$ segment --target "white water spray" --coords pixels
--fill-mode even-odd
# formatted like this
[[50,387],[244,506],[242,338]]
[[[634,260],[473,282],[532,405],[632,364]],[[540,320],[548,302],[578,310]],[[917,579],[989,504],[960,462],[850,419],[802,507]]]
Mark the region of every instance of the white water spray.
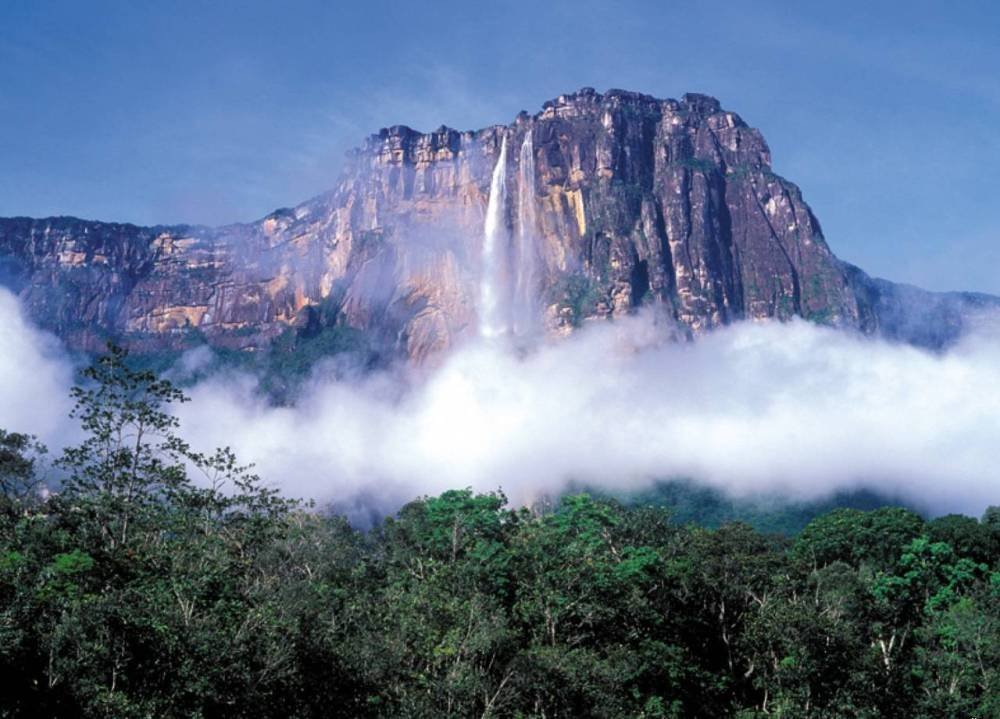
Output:
[[510,284],[507,280],[509,236],[506,223],[507,187],[506,176],[507,140],[504,134],[498,159],[493,171],[485,221],[482,257],[482,267],[480,307],[480,335],[488,338],[500,336],[511,330],[510,306]]
[[539,261],[537,242],[535,201],[536,197],[536,182],[532,131],[530,127],[525,135],[519,154],[518,199],[518,220],[516,254],[516,270],[513,303],[513,327],[515,335],[524,336],[534,334],[537,330],[539,311],[538,305]]

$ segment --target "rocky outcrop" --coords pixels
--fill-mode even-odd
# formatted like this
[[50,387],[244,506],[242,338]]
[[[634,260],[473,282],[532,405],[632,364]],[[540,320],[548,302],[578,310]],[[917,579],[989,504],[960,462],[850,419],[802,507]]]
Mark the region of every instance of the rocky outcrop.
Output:
[[[0,280],[19,292],[33,318],[77,347],[97,350],[109,336],[139,349],[180,348],[200,340],[231,348],[258,349],[289,328],[335,322],[365,330],[390,351],[419,359],[449,346],[475,331],[484,214],[502,137],[517,147],[532,132],[535,172],[533,185],[520,187],[516,153],[512,153],[507,180],[512,193],[533,203],[532,222],[540,259],[537,290],[546,326],[553,332],[654,304],[690,334],[741,319],[804,317],[814,321],[929,344],[947,342],[967,311],[994,299],[959,295],[939,302],[930,294],[873,280],[834,257],[798,187],[772,172],[768,147],[760,133],[710,97],[690,94],[671,101],[613,89],[604,94],[585,89],[547,103],[537,115],[520,114],[510,125],[465,132],[444,128],[425,134],[400,126],[384,129],[352,154],[337,188],[295,208],[280,210],[255,223],[220,227],[145,227],[62,218],[0,220]],[[948,328],[929,331],[909,310],[921,304],[943,308],[924,313],[928,322],[942,322]],[[508,207],[506,222],[514,231],[521,215]]]

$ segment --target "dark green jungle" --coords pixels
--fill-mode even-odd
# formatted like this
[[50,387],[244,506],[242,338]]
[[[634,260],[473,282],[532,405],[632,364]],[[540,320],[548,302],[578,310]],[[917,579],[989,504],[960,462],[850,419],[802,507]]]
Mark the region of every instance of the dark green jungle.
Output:
[[[531,508],[510,507],[501,492],[478,494],[462,487],[435,497],[419,497],[363,530],[332,511],[282,497],[226,449],[199,455],[184,442],[170,406],[185,399],[180,389],[113,349],[85,371],[73,393],[83,440],[52,459],[35,439],[10,428],[0,432],[0,668],[3,717],[850,717],[1000,717],[1000,508],[991,507],[980,520],[955,514],[928,520],[905,507],[877,506],[872,497],[853,497],[863,509],[824,506],[767,512],[684,484],[663,485],[643,495],[614,498],[575,492]],[[53,491],[42,491],[54,474],[61,478]]]

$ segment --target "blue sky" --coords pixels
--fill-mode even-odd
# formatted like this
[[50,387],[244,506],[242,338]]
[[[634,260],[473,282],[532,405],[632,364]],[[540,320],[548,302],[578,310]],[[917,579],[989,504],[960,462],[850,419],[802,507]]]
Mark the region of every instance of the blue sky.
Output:
[[836,253],[877,275],[937,289],[1000,291],[1000,11],[988,3],[813,3],[531,2],[221,2],[58,2],[6,0],[0,5],[0,216],[64,214],[148,224],[187,222],[215,224],[254,219],[277,207],[292,205],[335,185],[344,152],[384,125],[476,127],[511,121],[519,110],[537,111],[543,101],[583,86],[627,88],[669,98],[691,91],[710,93],[764,132],[771,147],[776,171],[801,185]]

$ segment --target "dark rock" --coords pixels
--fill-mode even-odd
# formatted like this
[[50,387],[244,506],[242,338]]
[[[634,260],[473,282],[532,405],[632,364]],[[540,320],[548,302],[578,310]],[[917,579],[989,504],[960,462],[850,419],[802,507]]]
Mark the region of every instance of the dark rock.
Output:
[[348,325],[380,337],[389,351],[421,358],[474,331],[483,224],[491,175],[504,134],[511,146],[508,183],[515,198],[519,192],[516,147],[533,131],[536,173],[535,204],[542,271],[539,295],[548,299],[546,314],[551,329],[632,311],[641,304],[656,303],[691,333],[743,319],[804,317],[814,321],[938,348],[954,339],[976,308],[997,305],[997,298],[966,294],[937,295],[871,278],[834,257],[798,187],[772,172],[769,148],[760,133],[708,95],[686,94],[678,102],[615,89],[604,94],[587,87],[549,102],[534,117],[523,113],[510,125],[463,133],[443,126],[426,135],[401,125],[383,129],[350,155],[337,188],[295,208],[278,210],[258,222],[220,227],[141,227],[68,218],[0,219],[0,281],[20,294],[31,317],[79,349],[98,350],[109,336],[141,349],[180,348],[196,340],[241,349],[261,348],[291,325],[306,333],[318,333],[321,322]]

